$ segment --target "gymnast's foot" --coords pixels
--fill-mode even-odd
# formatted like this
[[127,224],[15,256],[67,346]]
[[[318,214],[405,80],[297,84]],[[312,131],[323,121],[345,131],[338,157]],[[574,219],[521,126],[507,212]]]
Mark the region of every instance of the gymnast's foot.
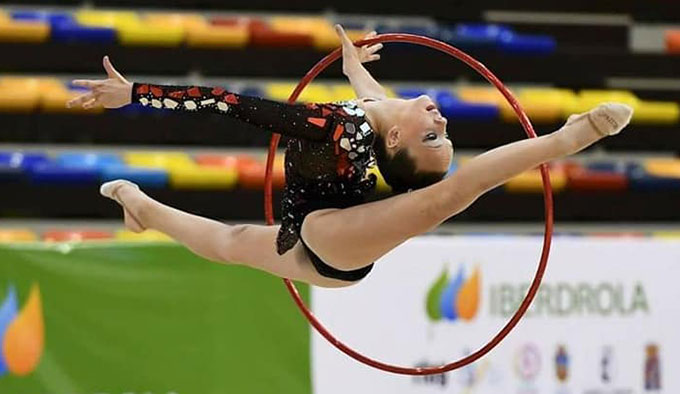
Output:
[[126,202],[142,193],[137,185],[126,180],[114,180],[101,185],[100,190],[100,194],[113,200],[120,204],[124,211],[124,221],[126,228],[133,232],[138,233],[142,232],[146,230],[139,220],[135,218],[135,217],[126,206]]
[[605,137],[617,134],[630,122],[633,113],[633,109],[628,105],[617,103],[604,103],[587,112],[570,116],[564,126],[556,133],[556,137],[562,141],[564,154],[568,155],[576,153],[584,149]]
[[585,113],[571,115],[568,119],[565,126],[581,121],[583,119],[587,119],[591,124],[596,132],[603,137],[614,135],[618,133],[629,124],[633,114],[633,108],[625,104],[609,102],[601,104],[595,108]]

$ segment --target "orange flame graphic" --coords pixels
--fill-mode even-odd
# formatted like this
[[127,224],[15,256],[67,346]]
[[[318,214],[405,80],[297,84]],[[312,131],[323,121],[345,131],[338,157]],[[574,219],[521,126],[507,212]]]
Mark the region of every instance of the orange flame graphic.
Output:
[[41,357],[44,347],[44,325],[40,289],[36,283],[31,288],[28,300],[25,305],[16,318],[7,329],[3,343],[3,355],[9,370],[13,375],[24,376],[30,374],[36,367]]

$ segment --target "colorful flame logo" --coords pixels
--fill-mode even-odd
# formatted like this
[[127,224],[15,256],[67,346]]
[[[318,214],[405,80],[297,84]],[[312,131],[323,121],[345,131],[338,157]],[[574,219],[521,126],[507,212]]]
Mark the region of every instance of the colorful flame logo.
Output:
[[18,312],[18,303],[15,288],[10,286],[4,302],[0,307],[0,377],[8,373],[18,376],[25,376],[34,371],[40,360],[44,347],[44,325],[40,289],[36,283],[30,289],[29,297],[22,310]]
[[446,268],[432,286],[428,292],[426,302],[426,309],[428,317],[433,321],[437,321],[443,319],[454,321],[461,319],[466,321],[470,321],[476,316],[480,302],[480,284],[481,280],[479,270],[476,266],[471,276],[465,281],[464,269],[461,265],[454,279],[450,280],[448,271]]

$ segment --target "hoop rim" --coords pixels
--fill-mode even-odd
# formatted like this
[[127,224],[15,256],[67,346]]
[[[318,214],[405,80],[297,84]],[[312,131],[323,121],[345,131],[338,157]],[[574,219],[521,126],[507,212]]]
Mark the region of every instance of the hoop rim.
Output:
[[[465,357],[443,365],[431,367],[406,367],[385,363],[368,357],[356,351],[339,340],[321,323],[305,304],[293,282],[288,279],[284,279],[286,287],[300,310],[314,328],[330,343],[344,353],[358,361],[374,368],[393,373],[407,375],[424,375],[439,374],[457,369],[476,361],[494,348],[510,333],[525,314],[538,291],[547,266],[553,233],[553,197],[547,164],[541,164],[540,169],[543,186],[545,222],[544,238],[541,255],[535,275],[527,294],[515,313],[494,337],[482,347]],[[427,37],[409,34],[392,33],[380,35],[354,43],[359,46],[391,42],[409,43],[428,47],[445,53],[465,63],[496,87],[513,109],[526,133],[529,138],[536,138],[536,134],[528,117],[515,97],[508,89],[489,69],[476,59],[461,50],[443,42]],[[267,160],[265,179],[265,197],[264,208],[267,225],[274,225],[272,198],[272,177],[273,163],[280,138],[280,134],[274,134],[271,139]],[[293,103],[308,84],[322,71],[341,57],[342,49],[337,48],[317,63],[300,81],[288,99],[288,103]]]

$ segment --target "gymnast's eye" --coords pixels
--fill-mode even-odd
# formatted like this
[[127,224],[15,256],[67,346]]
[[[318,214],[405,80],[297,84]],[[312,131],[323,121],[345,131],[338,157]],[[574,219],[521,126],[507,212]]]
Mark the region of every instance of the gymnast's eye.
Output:
[[425,138],[425,141],[433,141],[437,139],[438,137],[436,133],[432,132],[430,133],[428,133]]

